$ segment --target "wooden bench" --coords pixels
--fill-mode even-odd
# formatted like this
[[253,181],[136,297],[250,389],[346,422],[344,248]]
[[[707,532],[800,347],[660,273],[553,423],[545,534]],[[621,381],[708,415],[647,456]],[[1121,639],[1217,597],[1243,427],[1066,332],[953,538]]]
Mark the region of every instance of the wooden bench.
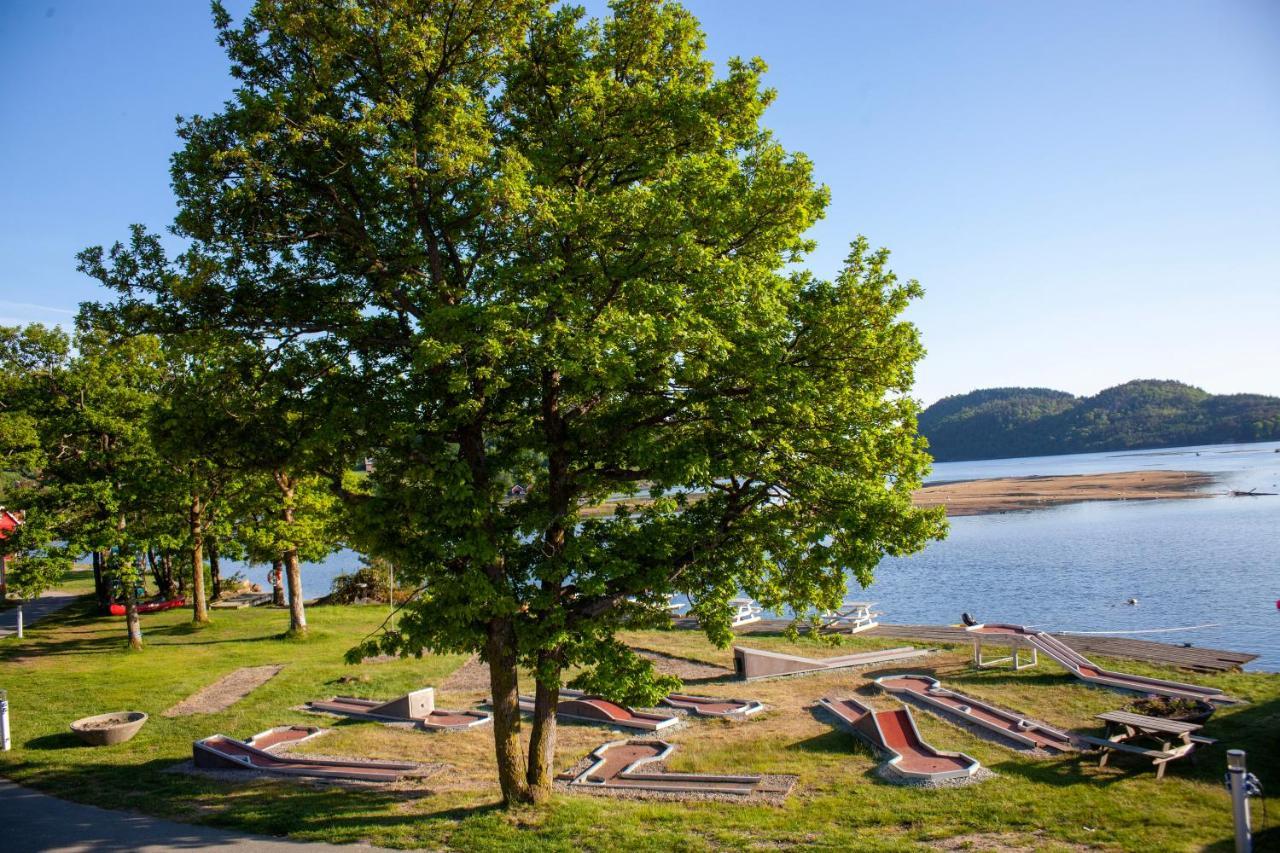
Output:
[[1075,735],[1077,740],[1097,747],[1102,753],[1098,767],[1105,767],[1112,752],[1123,752],[1151,759],[1156,771],[1157,780],[1162,779],[1168,762],[1187,755],[1193,747],[1188,744],[1169,750],[1153,749],[1122,741],[1111,740],[1083,735]]

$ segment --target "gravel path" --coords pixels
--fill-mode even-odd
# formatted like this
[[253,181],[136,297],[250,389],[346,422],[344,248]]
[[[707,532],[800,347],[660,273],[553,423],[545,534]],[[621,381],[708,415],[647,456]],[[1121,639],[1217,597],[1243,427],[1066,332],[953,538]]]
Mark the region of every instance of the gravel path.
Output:
[[[39,620],[72,604],[80,596],[74,593],[51,591],[23,605],[24,630],[30,627]],[[11,607],[0,612],[0,638],[17,635],[17,607]]]
[[162,716],[169,717],[214,713],[224,710],[273,677],[281,671],[283,665],[267,665],[263,666],[240,668],[162,712]]

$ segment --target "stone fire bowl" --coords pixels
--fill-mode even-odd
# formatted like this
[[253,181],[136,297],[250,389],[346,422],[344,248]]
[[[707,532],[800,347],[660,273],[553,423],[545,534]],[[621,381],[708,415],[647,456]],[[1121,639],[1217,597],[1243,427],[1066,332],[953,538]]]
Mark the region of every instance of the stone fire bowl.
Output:
[[134,711],[121,711],[82,718],[71,723],[69,728],[83,741],[90,746],[107,746],[122,743],[132,739],[149,718],[146,713]]

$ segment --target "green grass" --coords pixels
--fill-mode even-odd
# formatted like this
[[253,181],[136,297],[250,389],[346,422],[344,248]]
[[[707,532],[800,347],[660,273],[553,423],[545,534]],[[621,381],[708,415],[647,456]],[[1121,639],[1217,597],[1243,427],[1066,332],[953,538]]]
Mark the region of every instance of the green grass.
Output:
[[[296,839],[462,850],[766,849],[805,846],[833,849],[901,850],[951,838],[954,849],[1069,849],[1188,850],[1230,846],[1230,806],[1220,782],[1226,745],[1244,747],[1266,786],[1280,789],[1280,676],[1261,674],[1192,676],[1130,662],[1114,662],[1119,669],[1213,683],[1251,703],[1220,711],[1205,730],[1224,744],[1203,751],[1197,763],[1176,762],[1163,782],[1145,765],[1119,759],[1118,766],[1098,769],[1093,760],[1070,757],[1036,761],[982,740],[922,712],[916,714],[925,737],[940,748],[967,751],[999,777],[968,788],[928,791],[889,786],[873,775],[877,760],[850,736],[835,730],[810,709],[817,697],[859,690],[887,708],[892,701],[869,692],[864,673],[834,673],[746,685],[716,681],[688,686],[700,692],[763,699],[771,710],[745,724],[700,720],[668,737],[679,746],[670,766],[675,770],[796,774],[800,782],[786,805],[644,802],[561,794],[548,806],[507,812],[498,808],[488,731],[433,735],[317,717],[290,709],[309,699],[341,693],[382,697],[441,682],[464,661],[455,655],[345,667],[341,655],[386,615],[381,607],[320,607],[309,610],[310,638],[286,640],[287,612],[270,609],[213,612],[213,625],[193,630],[187,610],[144,616],[145,651],[123,651],[123,620],[93,616],[87,599],[31,629],[27,641],[0,640],[0,687],[9,689],[15,749],[0,756],[0,774],[67,799]],[[191,741],[216,732],[242,737],[273,725],[319,722],[336,730],[308,748],[324,754],[393,758],[448,765],[439,773],[385,789],[351,788],[267,779],[231,783],[171,771],[190,757]],[[1049,662],[1024,672],[969,670],[966,650],[954,649],[909,668],[939,675],[947,684],[1062,726],[1097,731],[1093,714],[1122,706],[1124,697],[1081,685]],[[238,667],[282,663],[282,673],[224,712],[170,719],[159,713]],[[123,708],[153,715],[133,742],[97,750],[83,746],[66,729],[71,719]],[[728,666],[732,656],[690,632],[644,632],[629,637],[635,645]],[[558,764],[562,770],[611,736],[600,727],[562,726]],[[814,643],[753,636],[743,644],[828,655]],[[486,695],[480,688],[439,694],[444,707],[468,707]],[[862,649],[901,643],[852,638],[845,645]]]

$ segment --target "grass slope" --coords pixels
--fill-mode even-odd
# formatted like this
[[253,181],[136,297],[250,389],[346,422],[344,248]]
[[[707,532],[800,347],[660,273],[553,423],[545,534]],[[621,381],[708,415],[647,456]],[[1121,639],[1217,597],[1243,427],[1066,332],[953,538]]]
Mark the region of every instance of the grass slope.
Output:
[[[1179,761],[1159,784],[1148,767],[1119,759],[1117,767],[1098,769],[1092,759],[1032,760],[917,712],[924,737],[940,748],[967,751],[1000,776],[977,787],[927,791],[890,787],[873,775],[878,759],[811,709],[818,696],[860,691],[885,708],[894,702],[867,690],[867,673],[837,673],[746,685],[715,680],[687,685],[698,692],[763,699],[771,709],[745,725],[700,720],[668,737],[679,746],[670,767],[680,771],[793,773],[801,780],[786,806],[628,801],[565,794],[546,807],[506,812],[498,808],[488,731],[433,736],[366,723],[340,722],[290,710],[308,699],[342,693],[387,698],[422,685],[438,685],[464,661],[453,655],[345,667],[341,653],[380,622],[386,611],[372,607],[327,607],[310,610],[312,637],[304,642],[281,639],[288,614],[271,608],[215,612],[212,626],[193,631],[184,610],[144,617],[147,647],[141,654],[122,651],[123,621],[96,617],[86,600],[32,628],[29,640],[0,642],[0,685],[10,691],[15,749],[0,756],[0,774],[48,792],[82,802],[300,839],[459,850],[747,850],[810,846],[822,849],[900,850],[945,840],[949,849],[1071,849],[1188,850],[1227,844],[1231,834],[1229,801],[1221,785],[1223,745],[1205,751],[1197,764]],[[308,747],[316,753],[402,759],[448,765],[442,772],[385,789],[358,789],[267,779],[233,783],[171,771],[189,758],[192,740],[217,732],[242,737],[276,724],[318,722],[337,730]],[[1092,715],[1122,705],[1122,696],[1082,686],[1048,663],[1029,671],[970,671],[964,649],[953,649],[910,668],[939,675],[948,684],[1064,727],[1093,729]],[[1206,732],[1250,751],[1252,766],[1270,789],[1280,786],[1280,676],[1232,674],[1200,679],[1251,701],[1218,713]],[[285,663],[282,673],[223,713],[168,719],[159,712],[240,666]],[[143,710],[154,716],[131,743],[112,748],[84,748],[67,730],[67,723],[83,715],[121,709]],[[731,654],[688,632],[645,632],[630,637],[636,646],[730,667]],[[612,735],[598,726],[562,726],[558,766],[567,767]],[[484,697],[483,689],[437,691],[442,707],[466,707]],[[781,638],[752,636],[744,645],[828,654],[810,641],[792,647]],[[883,640],[849,639],[851,649],[894,645]],[[1126,671],[1171,675],[1160,669],[1123,661]]]

